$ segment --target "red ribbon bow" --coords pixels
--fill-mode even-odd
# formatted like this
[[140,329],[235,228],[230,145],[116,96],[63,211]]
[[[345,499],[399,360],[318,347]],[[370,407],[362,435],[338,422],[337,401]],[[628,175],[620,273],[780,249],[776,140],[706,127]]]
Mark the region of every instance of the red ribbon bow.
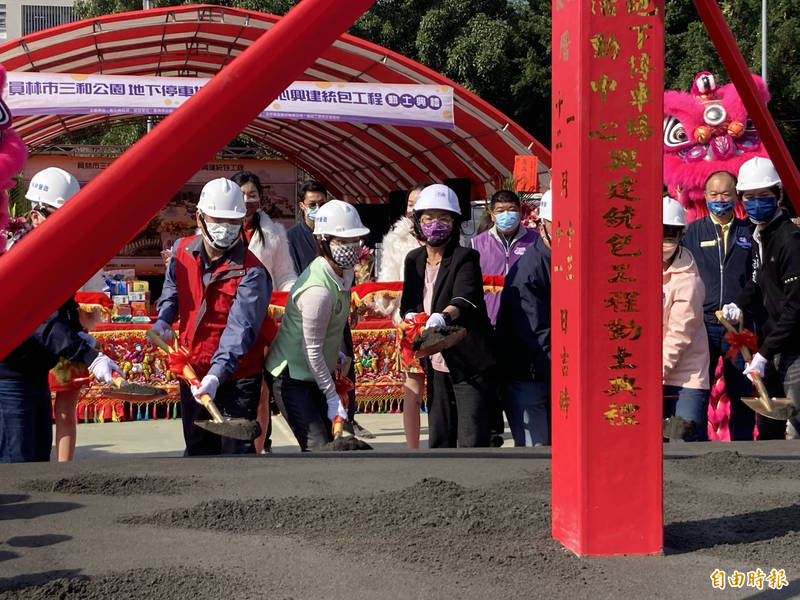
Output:
[[730,331],[725,334],[724,339],[731,345],[724,358],[729,358],[733,360],[743,347],[747,348],[752,352],[758,352],[758,345],[756,335],[750,330],[746,329],[739,333]]
[[[186,380],[184,373],[184,368],[187,366],[191,366],[189,362],[189,352],[181,347],[179,350],[170,352],[167,358],[167,368],[177,376]],[[195,380],[190,381],[191,384],[199,386],[199,381]]]
[[348,397],[346,393],[355,388],[354,384],[348,377],[339,375],[335,377],[334,383],[336,391],[341,398],[342,396],[343,404]]
[[412,343],[416,336],[421,333],[424,328],[425,324],[429,318],[428,313],[417,313],[410,319],[405,319],[399,328],[401,355],[401,365],[404,370],[414,363],[415,359],[415,353],[412,347]]

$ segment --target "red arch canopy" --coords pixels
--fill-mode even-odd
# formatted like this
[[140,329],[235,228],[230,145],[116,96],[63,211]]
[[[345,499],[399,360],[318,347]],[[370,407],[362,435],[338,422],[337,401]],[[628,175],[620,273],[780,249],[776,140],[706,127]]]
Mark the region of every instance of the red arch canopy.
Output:
[[[464,88],[420,64],[380,46],[343,33],[302,75],[309,80],[450,85],[454,89],[455,129],[451,131],[427,128],[300,120],[254,119],[243,132],[273,149],[326,184],[335,196],[355,202],[384,202],[391,190],[406,189],[418,181],[439,181],[460,176],[471,180],[473,199],[485,198],[501,187],[512,172],[515,154],[536,155],[545,166],[550,164],[550,152],[512,120]],[[212,77],[282,17],[257,12],[211,5],[194,5],[108,15],[44,30],[0,45],[0,61],[8,71],[26,71]],[[89,115],[27,116],[14,119],[14,127],[32,150],[66,133],[103,122],[133,118],[128,115]]]

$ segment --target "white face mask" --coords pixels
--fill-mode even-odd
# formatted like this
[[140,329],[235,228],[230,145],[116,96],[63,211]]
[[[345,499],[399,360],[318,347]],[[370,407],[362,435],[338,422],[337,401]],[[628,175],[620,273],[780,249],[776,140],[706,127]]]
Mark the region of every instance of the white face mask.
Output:
[[673,241],[662,241],[663,261],[666,262],[670,260],[676,252],[678,247],[678,242],[673,240]]
[[223,223],[215,223],[206,222],[207,237],[204,230],[204,236],[211,245],[218,249],[227,249],[234,243],[239,236],[241,229],[241,224]]
[[331,254],[334,261],[337,265],[345,269],[353,268],[359,261],[359,255],[362,244],[359,242],[354,243],[337,245],[331,245],[330,248]]

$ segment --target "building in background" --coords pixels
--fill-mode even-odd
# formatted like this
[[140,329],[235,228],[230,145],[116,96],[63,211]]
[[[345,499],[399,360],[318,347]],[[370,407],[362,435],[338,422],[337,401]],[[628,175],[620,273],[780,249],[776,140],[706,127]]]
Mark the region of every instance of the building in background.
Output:
[[0,42],[17,38],[41,30],[71,22],[77,19],[74,9],[75,0],[9,0],[0,3]]

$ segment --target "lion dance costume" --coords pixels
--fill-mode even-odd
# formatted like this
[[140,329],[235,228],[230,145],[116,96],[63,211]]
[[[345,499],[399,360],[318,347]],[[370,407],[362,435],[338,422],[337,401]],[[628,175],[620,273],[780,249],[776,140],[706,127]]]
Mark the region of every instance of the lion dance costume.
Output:
[[[713,74],[706,71],[696,74],[689,93],[675,90],[665,91],[663,132],[664,150],[663,175],[670,196],[677,199],[686,209],[688,222],[706,216],[708,212],[704,197],[704,184],[709,175],[718,171],[727,171],[736,175],[744,162],[756,156],[767,156],[757,132],[749,118],[743,102],[733,83],[719,87]],[[730,415],[730,405],[722,376],[722,359],[716,367],[714,379],[711,383],[708,414],[708,434],[711,441],[726,441],[730,439],[727,426]],[[751,75],[765,104],[770,97],[762,77]],[[738,217],[744,217],[744,212],[740,202],[735,209]]]
[[[757,132],[750,121],[743,103],[733,84],[718,86],[715,78],[710,72],[701,72],[695,76],[690,93],[674,90],[664,92],[664,151],[663,174],[670,196],[678,200],[687,209],[687,222],[708,215],[704,197],[704,183],[708,176],[717,171],[728,171],[735,175],[744,162],[756,156],[767,156]],[[765,103],[769,100],[769,94],[762,77],[751,75]],[[743,217],[742,207],[737,207],[737,215]]]

